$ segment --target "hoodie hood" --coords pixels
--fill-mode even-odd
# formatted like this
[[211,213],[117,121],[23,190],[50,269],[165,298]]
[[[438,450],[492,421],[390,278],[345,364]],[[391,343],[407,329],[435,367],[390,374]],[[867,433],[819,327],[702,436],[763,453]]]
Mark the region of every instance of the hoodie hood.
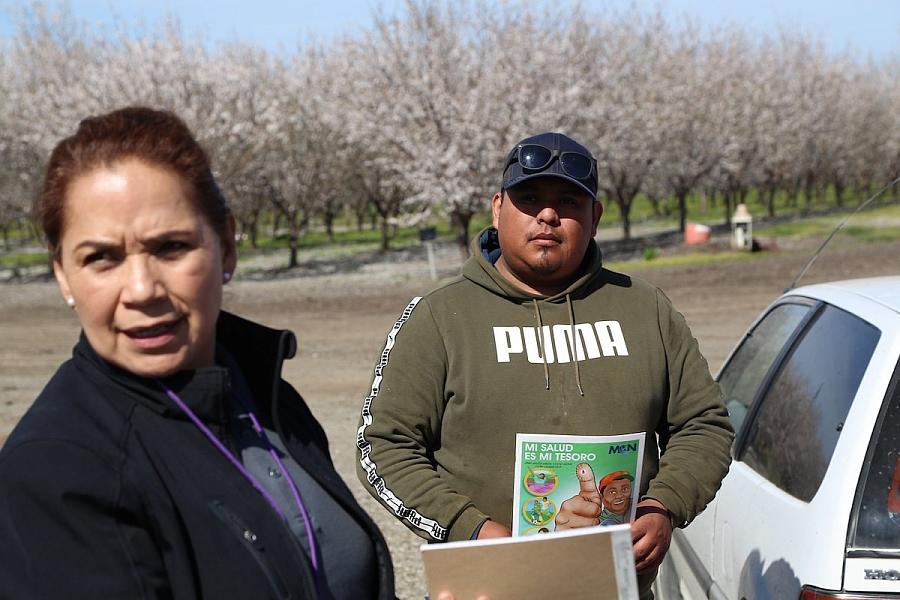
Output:
[[601,275],[603,269],[601,252],[595,240],[591,239],[577,275],[567,288],[551,296],[534,295],[522,290],[506,279],[497,269],[495,264],[501,255],[498,232],[494,227],[487,227],[474,237],[470,246],[471,255],[464,265],[462,272],[463,277],[496,294],[518,302],[537,300],[552,302],[564,302],[567,296],[578,298],[583,294],[590,283]]

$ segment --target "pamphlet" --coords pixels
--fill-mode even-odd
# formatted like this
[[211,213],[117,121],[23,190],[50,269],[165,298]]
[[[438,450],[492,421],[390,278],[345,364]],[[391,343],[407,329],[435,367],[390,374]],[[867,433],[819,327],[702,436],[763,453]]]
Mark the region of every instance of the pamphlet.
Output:
[[567,513],[560,514],[563,503],[578,496],[599,506],[598,525],[625,525],[634,519],[638,499],[644,450],[645,432],[612,436],[580,436],[518,433],[516,437],[516,457],[512,530],[514,536],[530,535],[564,530]]

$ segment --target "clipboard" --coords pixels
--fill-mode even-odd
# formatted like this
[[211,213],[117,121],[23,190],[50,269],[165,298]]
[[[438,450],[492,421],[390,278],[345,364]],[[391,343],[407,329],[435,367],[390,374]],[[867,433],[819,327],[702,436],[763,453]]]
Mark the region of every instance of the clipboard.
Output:
[[628,524],[585,528],[541,535],[421,545],[421,552],[429,595],[434,600],[442,591],[450,591],[456,600],[473,600],[483,594],[494,600],[540,600],[548,598],[564,598],[571,600],[638,600],[638,589],[632,549],[631,528]]

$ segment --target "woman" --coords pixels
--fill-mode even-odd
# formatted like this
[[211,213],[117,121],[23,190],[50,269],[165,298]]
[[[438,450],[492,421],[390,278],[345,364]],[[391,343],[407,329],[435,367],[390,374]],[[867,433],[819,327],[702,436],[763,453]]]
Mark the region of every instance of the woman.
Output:
[[235,269],[234,221],[213,178],[207,156],[181,120],[173,114],[142,108],[128,108],[82,121],[76,133],[58,144],[51,156],[37,211],[47,238],[56,278],[65,302],[77,312],[83,330],[71,359],[62,365],[8,439],[0,455],[0,598],[393,598],[393,580],[389,554],[383,538],[333,469],[324,432],[296,391],[280,377],[282,361],[295,355],[296,342],[291,332],[270,329],[221,311],[222,289]]

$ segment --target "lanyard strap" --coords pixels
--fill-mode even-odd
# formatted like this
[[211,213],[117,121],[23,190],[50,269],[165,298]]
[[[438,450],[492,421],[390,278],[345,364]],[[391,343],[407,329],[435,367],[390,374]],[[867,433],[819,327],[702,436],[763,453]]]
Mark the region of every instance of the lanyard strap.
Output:
[[[160,386],[171,400],[186,414],[193,423],[209,440],[231,463],[252,486],[259,492],[273,509],[283,520],[287,521],[288,517],[274,498],[196,415],[173,390],[159,382]],[[314,572],[317,576],[319,568],[317,556],[317,548],[311,523],[308,513],[296,484],[275,450],[252,411],[248,409],[236,394],[238,400],[247,412],[257,434],[265,445],[287,481],[305,526],[310,552],[310,558]]]

